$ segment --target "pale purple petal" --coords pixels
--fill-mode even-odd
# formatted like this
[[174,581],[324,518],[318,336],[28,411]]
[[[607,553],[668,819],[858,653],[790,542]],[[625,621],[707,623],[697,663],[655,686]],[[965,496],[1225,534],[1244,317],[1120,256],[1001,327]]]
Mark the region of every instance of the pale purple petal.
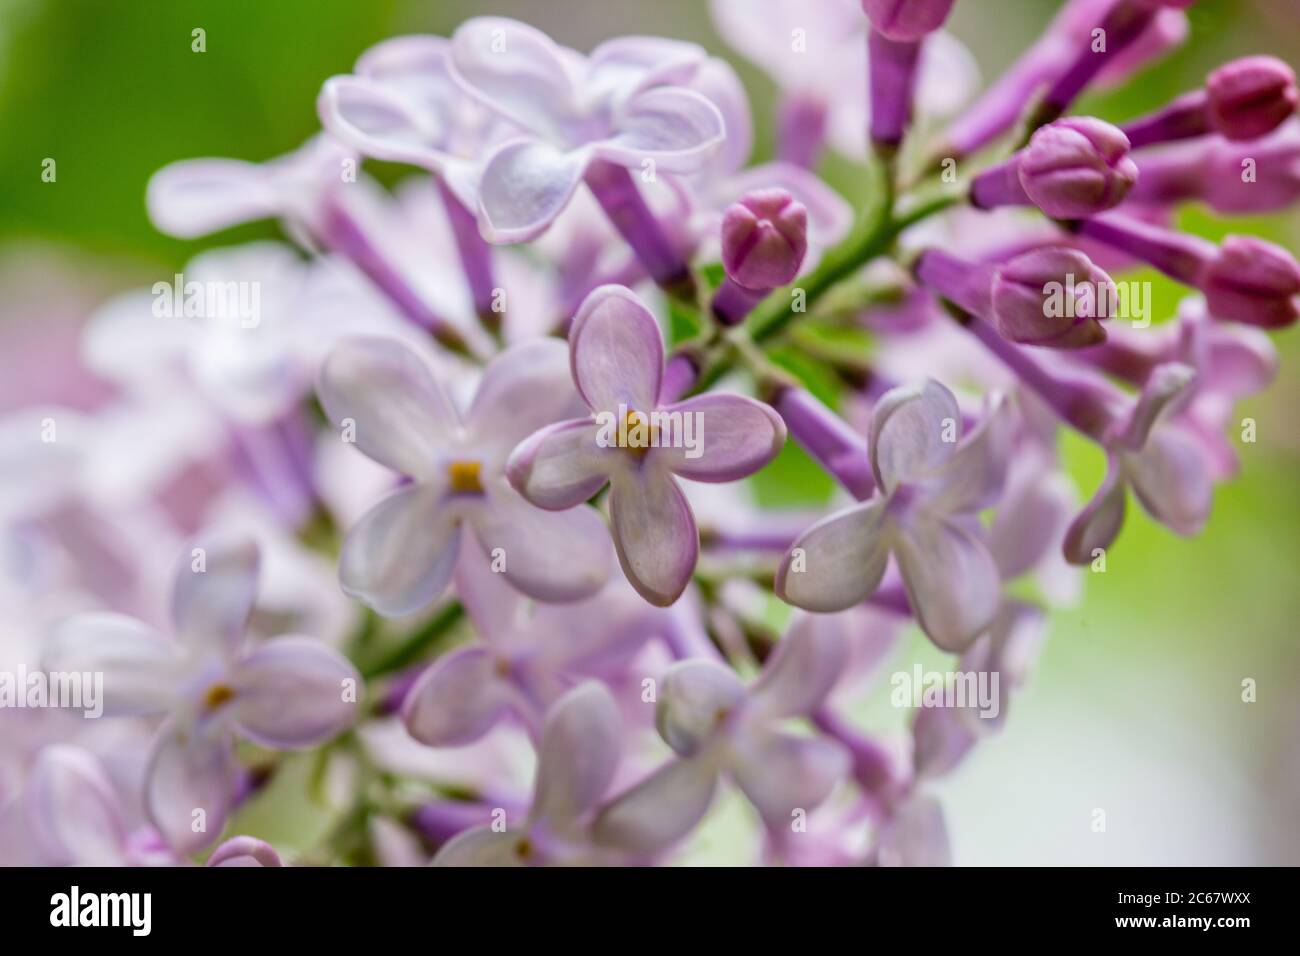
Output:
[[1092,499],[1087,503],[1068,528],[1063,546],[1066,559],[1073,564],[1087,564],[1095,559],[1095,551],[1109,549],[1123,525],[1126,500],[1125,485],[1121,472],[1121,461],[1116,455],[1108,460],[1107,473]]
[[121,866],[125,864],[126,826],[119,797],[99,760],[90,753],[77,747],[55,744],[41,750],[27,785],[28,821],[34,837],[51,865]]
[[547,713],[538,750],[538,766],[533,808],[533,817],[554,827],[574,824],[600,801],[612,783],[621,755],[622,720],[614,700],[603,684],[591,680],[568,692]]
[[391,162],[408,163],[439,172],[444,165],[445,154],[432,146],[444,132],[431,117],[421,112],[418,104],[386,83],[360,76],[335,76],[325,82],[317,101],[317,111],[326,130],[341,141],[370,157]]
[[691,81],[708,57],[706,51],[696,44],[672,39],[648,36],[624,36],[601,42],[588,56],[587,86],[627,97],[655,86],[678,85]]
[[103,712],[110,717],[159,713],[172,709],[179,697],[178,684],[184,674],[185,664],[178,645],[142,623],[125,615],[103,612],[90,612],[74,616],[57,626],[41,647],[41,668],[47,672],[90,672],[103,674]]
[[614,118],[615,133],[611,138],[593,143],[593,153],[600,158],[638,170],[646,159],[653,161],[660,170],[681,174],[695,172],[702,168],[722,144],[725,133],[723,117],[717,107],[701,93],[681,87],[659,87],[642,92],[626,103]]
[[572,383],[567,349],[560,339],[549,337],[528,340],[511,346],[492,360],[485,369],[465,418],[467,431],[476,446],[500,448],[503,460],[519,442],[545,426],[583,416],[587,411]]
[[698,560],[699,536],[689,503],[669,472],[657,466],[650,455],[642,467],[617,474],[613,479],[609,501],[611,532],[620,563],[630,583],[647,601],[658,606],[670,606],[684,591]]
[[707,813],[717,785],[718,775],[716,764],[710,759],[680,759],[671,761],[607,805],[596,818],[593,831],[598,842],[640,853],[655,853],[666,849],[689,833]]
[[[664,446],[657,455],[674,472],[683,478],[707,482],[728,482],[747,477],[771,462],[784,446],[787,426],[771,406],[743,396],[711,392],[665,408],[660,412],[673,416],[681,415],[681,425],[671,418],[672,428],[661,428],[659,437]],[[695,448],[684,447],[688,438]],[[682,435],[674,434],[680,426]]]
[[794,606],[817,612],[841,611],[866,599],[876,590],[885,572],[889,555],[889,536],[884,502],[877,499],[828,516],[812,526],[797,539],[778,570],[775,585],[776,594]]
[[955,398],[947,388],[931,378],[922,383],[892,389],[883,396],[874,408],[869,441],[870,453],[877,482],[884,490],[891,490],[899,484],[935,471],[952,455],[956,441],[944,441],[960,432],[961,415]]
[[1141,452],[1123,454],[1124,470],[1138,499],[1149,513],[1163,524],[1182,535],[1191,535],[1200,532],[1211,510],[1213,485],[1203,453],[1195,440],[1174,425],[1152,430]]
[[279,855],[269,843],[249,836],[238,836],[225,841],[218,846],[209,857],[205,865],[209,867],[282,867],[283,863]]
[[431,865],[441,867],[512,867],[525,865],[518,852],[523,838],[515,833],[494,831],[489,825],[464,831],[450,840],[441,848],[432,861]]
[[436,467],[438,450],[446,446],[460,425],[459,416],[421,358],[397,340],[376,338],[352,338],[339,343],[327,357],[321,369],[318,393],[326,412],[335,424],[344,428],[343,438],[349,437],[349,422],[357,445],[365,455],[394,470],[416,478],[428,478]]
[[996,503],[1002,494],[1009,463],[1012,459],[1013,422],[1005,398],[995,394],[985,415],[972,432],[963,439],[954,452],[931,477],[935,486],[929,501],[933,507],[951,513],[977,512]]
[[918,795],[910,798],[895,809],[891,818],[877,835],[875,857],[879,866],[949,866],[952,861],[947,831],[941,807],[933,797]]
[[517,447],[507,462],[506,473],[510,483],[524,498],[541,509],[566,510],[584,503],[603,487],[608,480],[620,449],[598,445],[599,426],[591,419],[579,419],[553,425],[536,432]]
[[230,713],[240,734],[258,743],[274,749],[296,749],[323,743],[349,727],[358,715],[362,681],[354,666],[334,650],[308,637],[284,636],[263,643],[235,665],[230,678],[234,696]]
[[407,695],[402,710],[402,718],[411,736],[430,747],[461,746],[477,740],[486,734],[508,709],[510,701],[509,689],[502,683],[499,659],[483,646],[472,646],[453,651],[437,661],[425,671]]
[[339,559],[340,584],[345,593],[361,600],[385,616],[400,617],[429,605],[445,590],[455,567],[461,535],[460,521],[436,488],[416,485],[398,491],[371,509],[345,536]]
[[572,374],[580,394],[593,411],[618,412],[620,404],[630,411],[647,413],[656,408],[663,373],[664,351],[662,334],[654,316],[635,294],[623,286],[605,285],[587,295],[574,319],[569,336]]
[[225,159],[196,159],[173,163],[154,174],[148,185],[146,201],[151,221],[162,232],[180,238],[196,238],[242,223],[273,217],[279,214],[281,204],[265,170],[256,163]]
[[256,596],[260,570],[260,553],[256,540],[241,534],[217,535],[197,541],[194,548],[182,555],[173,589],[171,609],[176,635],[181,643],[192,649],[214,650],[228,658],[241,642]]
[[581,506],[562,512],[546,511],[531,505],[508,486],[492,488],[486,506],[476,511],[471,519],[475,535],[485,551],[500,558],[503,576],[523,593],[538,600],[552,602],[572,601],[592,595],[608,581],[613,562],[609,534],[601,517],[594,509]]
[[900,527],[895,544],[895,552],[911,606],[922,629],[942,650],[961,651],[991,624],[1001,601],[1001,581],[997,566],[981,535],[960,523],[939,516],[917,515]]
[[673,665],[662,678],[656,710],[656,725],[662,738],[677,753],[687,757],[695,754],[723,724],[734,709],[746,699],[744,686],[732,670],[714,661],[692,658]]
[[479,185],[479,202],[480,232],[490,242],[503,244],[524,242],[535,238],[547,229],[568,204],[584,177],[592,155],[588,149],[563,150],[537,140],[514,140],[500,146],[486,163]]
[[752,703],[766,715],[776,718],[810,714],[819,707],[844,671],[847,664],[847,651],[844,632],[845,619],[836,616],[803,614],[797,617],[764,666],[763,672],[750,691]]
[[850,768],[850,755],[842,745],[826,738],[804,738],[782,733],[763,733],[758,735],[744,734],[734,745],[734,757],[730,768],[738,785],[758,811],[768,827],[774,829],[789,829],[796,809],[810,811],[824,801],[839,780],[844,779]]
[[198,728],[169,723],[160,730],[147,770],[145,805],[150,819],[168,844],[181,853],[193,852],[214,840],[224,827],[238,779],[238,767],[229,733],[218,727]]
[[1128,448],[1137,449],[1142,447],[1156,423],[1177,408],[1190,397],[1196,378],[1195,369],[1180,363],[1163,363],[1152,370],[1143,386],[1126,427],[1123,442]]

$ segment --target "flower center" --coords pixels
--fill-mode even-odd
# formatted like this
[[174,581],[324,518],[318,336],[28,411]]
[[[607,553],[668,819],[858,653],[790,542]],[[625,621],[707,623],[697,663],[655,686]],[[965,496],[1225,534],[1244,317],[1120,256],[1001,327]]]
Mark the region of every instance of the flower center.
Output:
[[656,444],[658,437],[658,430],[651,422],[649,416],[635,410],[629,410],[625,415],[619,435],[619,446],[639,455],[644,455],[648,449]]
[[208,688],[204,697],[204,706],[206,711],[211,712],[216,710],[235,697],[235,690],[228,685],[217,683]]
[[447,471],[451,489],[457,493],[469,493],[480,494],[484,491],[481,479],[481,462],[473,460],[457,460],[451,462],[447,467]]

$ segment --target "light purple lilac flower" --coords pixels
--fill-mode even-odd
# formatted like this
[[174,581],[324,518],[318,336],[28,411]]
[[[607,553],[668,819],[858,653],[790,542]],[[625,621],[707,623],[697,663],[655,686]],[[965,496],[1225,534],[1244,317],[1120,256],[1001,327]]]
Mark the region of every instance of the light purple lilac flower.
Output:
[[922,384],[888,391],[874,409],[869,440],[870,458],[879,494],[867,501],[827,517],[807,530],[784,558],[776,578],[776,593],[791,604],[813,611],[840,611],[869,598],[881,582],[891,553],[897,561],[911,606],[922,629],[944,650],[961,650],[990,625],[998,604],[1002,580],[975,515],[998,499],[1005,476],[1008,433],[1005,404],[996,398],[976,429],[959,442],[963,419],[954,395],[939,383],[929,380]]
[[598,514],[585,506],[557,515],[532,507],[505,482],[506,458],[519,439],[581,407],[566,375],[564,345],[553,340],[535,340],[509,348],[488,365],[463,416],[419,356],[393,340],[355,338],[339,344],[320,370],[319,396],[326,410],[348,438],[349,421],[360,451],[411,480],[367,513],[346,536],[339,561],[342,589],[388,616],[404,616],[430,604],[445,590],[455,568],[465,525],[514,587],[539,600],[570,601],[593,594],[608,576],[609,548]]
[[665,606],[674,602],[686,587],[697,560],[699,544],[693,513],[674,477],[707,482],[734,482],[766,466],[785,443],[785,426],[770,407],[744,396],[713,393],[666,405],[659,400],[665,373],[663,339],[654,316],[630,290],[608,285],[590,294],[575,318],[569,337],[572,378],[592,416],[557,423],[530,436],[515,449],[506,468],[510,483],[538,508],[559,511],[575,508],[610,484],[611,535],[629,583],[651,603]]
[[172,602],[173,640],[137,620],[113,613],[89,613],[71,617],[45,642],[42,666],[51,671],[103,671],[106,715],[167,715],[150,758],[144,797],[149,818],[171,847],[184,854],[208,844],[222,832],[239,779],[233,744],[238,736],[278,750],[316,746],[346,729],[355,718],[362,680],[349,661],[307,636],[282,636],[249,648],[244,641],[245,626],[254,603],[258,566],[258,548],[248,540],[211,539],[185,555],[177,574]]

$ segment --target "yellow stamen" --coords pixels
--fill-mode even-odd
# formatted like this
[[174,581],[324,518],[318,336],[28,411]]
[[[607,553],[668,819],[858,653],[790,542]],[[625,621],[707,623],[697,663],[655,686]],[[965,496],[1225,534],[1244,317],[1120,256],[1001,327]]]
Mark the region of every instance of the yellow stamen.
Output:
[[204,700],[205,708],[209,711],[214,711],[235,697],[235,690],[226,684],[215,684],[208,688]]
[[643,454],[657,442],[657,428],[651,424],[649,418],[641,412],[631,410],[626,413],[620,435],[621,446],[638,454]]
[[450,463],[447,468],[451,489],[458,493],[482,493],[484,489],[480,478],[481,462],[472,460],[457,460]]

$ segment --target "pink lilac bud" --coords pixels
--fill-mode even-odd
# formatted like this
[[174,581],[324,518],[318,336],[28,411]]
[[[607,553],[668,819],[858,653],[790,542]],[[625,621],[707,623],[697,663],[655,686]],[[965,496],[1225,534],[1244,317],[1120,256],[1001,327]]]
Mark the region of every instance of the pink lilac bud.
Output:
[[1289,122],[1268,136],[1248,143],[1232,143],[1212,138],[1174,145],[1142,153],[1137,159],[1139,170],[1138,182],[1129,195],[1129,200],[1141,203],[1169,204],[1199,199],[1221,214],[1275,212],[1300,201],[1300,122]]
[[1079,219],[1098,214],[1120,203],[1138,178],[1137,166],[1129,156],[1129,141],[1119,129],[1101,120],[1089,117],[1070,117],[1038,129],[1026,148],[1005,162],[982,173],[972,183],[971,197],[973,204],[980,208],[1033,203],[1049,216],[1058,219]]
[[916,42],[939,28],[947,19],[955,0],[862,0],[863,11],[870,20],[874,29],[891,40],[903,42]]
[[1270,328],[1289,326],[1300,316],[1300,269],[1291,253],[1282,247],[1251,236],[1229,236],[1220,247],[1216,256],[1206,265],[1199,284],[1205,296],[1209,312],[1214,317]]
[[1080,251],[1066,248],[1054,247],[1035,250],[1016,257],[998,268],[994,274],[991,290],[993,320],[999,332],[1007,339],[1023,344],[1063,348],[1083,348],[1101,343],[1107,335],[1098,320],[1110,317],[1116,292],[1111,278]]
[[780,188],[751,191],[726,209],[721,226],[722,260],[728,277],[743,288],[753,291],[767,291],[792,281],[798,273],[807,250],[808,215],[806,207],[793,199],[788,191]]
[[1272,56],[1249,56],[1223,65],[1209,75],[1206,85],[1208,117],[1213,127],[1229,140],[1250,140],[1264,135],[1275,129],[1295,112],[1300,95],[1297,90],[1294,71],[1284,62]]

